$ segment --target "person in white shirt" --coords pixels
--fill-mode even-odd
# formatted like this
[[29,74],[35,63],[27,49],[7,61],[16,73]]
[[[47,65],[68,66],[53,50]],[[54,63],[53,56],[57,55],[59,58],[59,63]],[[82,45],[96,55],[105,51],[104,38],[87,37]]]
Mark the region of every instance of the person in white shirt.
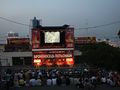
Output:
[[40,71],[39,70],[38,76],[42,76],[42,72]]
[[47,86],[51,86],[52,85],[52,81],[49,77],[47,80]]
[[107,80],[104,76],[103,78],[102,76],[101,81],[104,85],[105,84]]
[[91,79],[92,83],[95,79],[96,81],[96,77],[94,76],[92,76]]
[[56,82],[57,78],[52,78],[52,84],[54,87],[57,83]]
[[72,77],[70,77],[70,84],[73,85],[74,83],[74,78]]
[[42,84],[41,83],[41,79],[39,78],[36,79],[36,84],[37,86],[41,86]]
[[115,86],[115,82],[110,78],[107,79],[107,84],[112,85],[110,86]]
[[73,78],[74,82],[73,80],[74,84],[75,85],[79,83],[79,79],[80,78],[77,77]]
[[29,84],[30,82],[30,86],[35,86],[36,85],[36,81],[35,78],[31,78],[33,79],[30,79]]
[[108,77],[106,81],[108,83],[106,84],[110,84],[111,81],[109,77]]

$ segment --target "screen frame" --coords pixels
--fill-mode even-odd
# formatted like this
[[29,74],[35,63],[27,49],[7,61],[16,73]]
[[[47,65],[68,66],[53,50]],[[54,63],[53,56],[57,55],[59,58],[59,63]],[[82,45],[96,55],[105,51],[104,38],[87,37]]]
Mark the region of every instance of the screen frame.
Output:
[[[58,47],[62,48],[66,47],[65,36],[65,32],[66,34],[65,30],[48,30],[50,31],[46,30],[41,30],[40,33],[40,47],[43,48],[58,48]],[[60,43],[45,43],[45,32],[60,32]]]

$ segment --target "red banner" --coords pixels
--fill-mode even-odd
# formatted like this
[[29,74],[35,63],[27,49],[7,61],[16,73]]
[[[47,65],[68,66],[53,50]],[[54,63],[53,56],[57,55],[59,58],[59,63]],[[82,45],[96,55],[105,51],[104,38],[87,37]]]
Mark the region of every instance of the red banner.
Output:
[[32,49],[36,49],[40,48],[40,34],[39,30],[32,30]]
[[70,48],[74,48],[74,30],[75,29],[71,28],[70,29],[66,31],[66,35],[65,38],[66,40],[65,39],[66,43],[66,47]]

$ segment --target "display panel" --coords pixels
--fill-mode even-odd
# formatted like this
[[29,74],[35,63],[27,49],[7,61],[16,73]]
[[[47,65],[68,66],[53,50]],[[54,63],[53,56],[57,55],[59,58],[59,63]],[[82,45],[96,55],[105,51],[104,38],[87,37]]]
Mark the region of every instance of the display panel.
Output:
[[45,32],[45,43],[60,43],[60,32]]
[[65,31],[56,31],[50,30],[52,31],[40,31],[40,38],[41,36],[40,42],[41,48],[52,48],[65,47]]

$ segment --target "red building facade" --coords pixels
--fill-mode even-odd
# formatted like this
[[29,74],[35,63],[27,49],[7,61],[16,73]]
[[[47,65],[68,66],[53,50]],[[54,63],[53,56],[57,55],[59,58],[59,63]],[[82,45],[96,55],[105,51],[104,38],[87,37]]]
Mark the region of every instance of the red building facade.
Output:
[[56,66],[72,65],[74,64],[74,53],[73,55],[74,49],[74,29],[75,28],[71,27],[65,25],[63,26],[53,26],[45,27],[41,26],[37,28],[33,28],[32,31],[32,45],[33,61],[34,65],[41,66],[43,65],[48,66],[54,66],[58,65]]

